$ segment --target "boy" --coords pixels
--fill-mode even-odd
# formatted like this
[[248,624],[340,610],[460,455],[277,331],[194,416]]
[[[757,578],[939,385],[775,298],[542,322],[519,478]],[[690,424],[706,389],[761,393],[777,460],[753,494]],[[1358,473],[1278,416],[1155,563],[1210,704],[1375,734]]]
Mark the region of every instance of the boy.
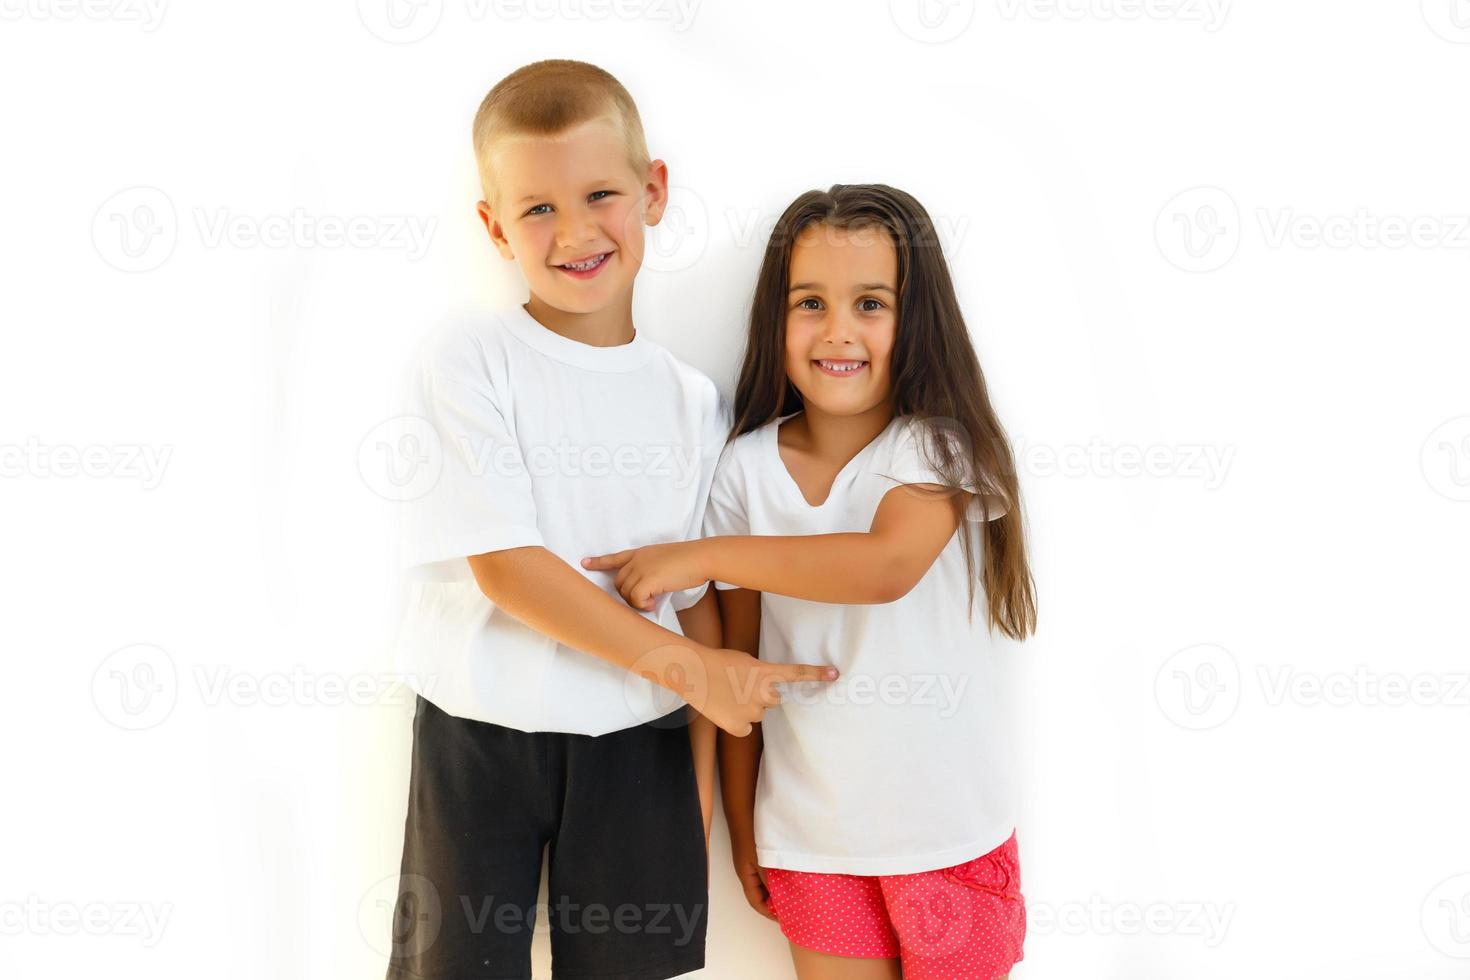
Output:
[[[743,736],[779,698],[776,683],[832,677],[816,666],[764,664],[747,654],[719,648],[719,620],[708,585],[667,596],[649,611],[632,610],[619,597],[612,573],[582,570],[579,559],[641,543],[698,538],[704,502],[729,425],[714,383],[635,331],[631,292],[643,253],[643,227],[659,222],[669,195],[666,166],[649,158],[635,104],[611,74],[577,61],[546,61],[520,68],[491,89],[475,117],[473,136],[484,197],[477,209],[499,254],[518,263],[531,291],[527,305],[439,330],[426,345],[410,391],[410,411],[434,426],[444,459],[434,489],[406,506],[405,562],[415,580],[398,647],[399,665],[417,689],[409,800],[389,980],[527,980],[543,847],[549,848],[549,915],[555,980],[659,980],[703,967],[715,726]],[[701,711],[685,727],[685,701]]]

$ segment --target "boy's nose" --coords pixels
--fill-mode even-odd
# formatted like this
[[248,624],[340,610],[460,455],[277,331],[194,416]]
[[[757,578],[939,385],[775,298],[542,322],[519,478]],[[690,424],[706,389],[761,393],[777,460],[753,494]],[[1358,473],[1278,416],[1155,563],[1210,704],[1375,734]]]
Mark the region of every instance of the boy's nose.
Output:
[[557,225],[557,244],[562,247],[571,247],[580,245],[595,239],[598,235],[597,225],[591,220],[589,215],[563,212],[563,220]]

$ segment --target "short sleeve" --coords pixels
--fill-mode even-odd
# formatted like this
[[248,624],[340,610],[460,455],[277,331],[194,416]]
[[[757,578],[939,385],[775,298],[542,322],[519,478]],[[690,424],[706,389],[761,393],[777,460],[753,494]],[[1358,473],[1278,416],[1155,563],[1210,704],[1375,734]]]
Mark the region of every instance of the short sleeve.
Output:
[[[964,431],[928,420],[911,418],[903,421],[895,442],[891,462],[883,473],[899,484],[933,484],[960,488],[976,495],[970,500],[968,516],[971,520],[993,520],[1006,514],[1004,499],[988,487],[982,505],[981,488],[974,479],[973,468],[965,448],[967,437]],[[935,448],[941,445],[940,439],[946,440],[961,469],[959,481],[949,478],[940,472]]]
[[[746,535],[751,534],[746,503],[746,490],[741,474],[737,443],[731,442],[725,448],[719,460],[704,517],[703,537]],[[720,591],[738,588],[734,584],[716,581],[715,585]]]
[[[711,381],[706,380],[709,392],[704,404],[701,430],[703,434],[699,451],[702,466],[698,506],[694,510],[685,540],[692,540],[704,536],[702,529],[708,515],[710,496],[732,420],[728,404]],[[703,597],[709,586],[708,582],[692,588],[672,593],[670,598],[672,607],[677,611],[689,609]]]
[[530,478],[518,443],[502,409],[503,393],[497,391],[484,351],[472,336],[450,333],[430,342],[407,380],[403,401],[405,413],[395,420],[403,430],[390,448],[397,456],[416,460],[423,473],[417,487],[407,486],[401,500],[400,524],[401,562],[415,577],[452,581],[471,577],[466,557],[511,548],[543,545]]

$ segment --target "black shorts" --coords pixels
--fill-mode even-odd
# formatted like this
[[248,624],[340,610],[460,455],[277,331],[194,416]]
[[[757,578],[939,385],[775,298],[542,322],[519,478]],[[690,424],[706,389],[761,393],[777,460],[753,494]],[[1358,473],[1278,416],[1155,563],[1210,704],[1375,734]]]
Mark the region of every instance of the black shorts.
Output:
[[704,964],[708,900],[704,830],[684,709],[655,721],[601,736],[523,731],[449,715],[420,695],[414,716],[410,792],[388,980],[529,980],[543,849],[549,849],[549,894],[543,913],[549,923],[554,980],[660,980],[700,969]]

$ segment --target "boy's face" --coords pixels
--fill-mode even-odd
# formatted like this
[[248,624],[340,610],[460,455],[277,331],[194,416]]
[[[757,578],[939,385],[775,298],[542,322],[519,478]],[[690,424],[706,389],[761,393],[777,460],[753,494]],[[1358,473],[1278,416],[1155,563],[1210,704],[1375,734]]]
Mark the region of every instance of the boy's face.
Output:
[[658,224],[667,203],[667,170],[662,161],[652,161],[646,174],[637,174],[630,163],[622,131],[612,120],[600,119],[583,123],[555,137],[515,137],[498,142],[492,150],[497,201],[495,207],[481,200],[477,208],[500,255],[518,262],[533,294],[546,304],[568,313],[592,313],[606,308],[630,293],[644,254],[643,226]]

